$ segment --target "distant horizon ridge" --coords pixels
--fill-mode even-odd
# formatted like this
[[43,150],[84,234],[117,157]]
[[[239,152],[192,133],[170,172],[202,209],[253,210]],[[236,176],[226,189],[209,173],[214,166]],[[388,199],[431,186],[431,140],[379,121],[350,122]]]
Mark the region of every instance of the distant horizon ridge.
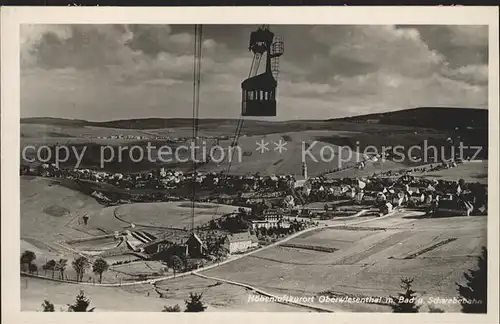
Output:
[[[416,107],[382,112],[378,112],[366,114],[354,115],[342,117],[319,119],[292,119],[282,120],[258,119],[246,119],[254,121],[263,121],[273,123],[281,123],[301,121],[331,121],[340,120],[338,121],[353,119],[360,119],[364,117],[376,116],[378,115],[382,116],[390,114],[413,111],[414,110],[424,110],[428,109],[439,110],[449,109],[467,111],[488,111],[488,108],[474,107],[475,108],[467,107],[458,107],[440,106],[434,107],[427,106],[423,107]],[[85,123],[105,124],[108,123],[132,121],[163,120],[192,120],[192,117],[143,117],[124,119],[117,119],[98,121],[75,118],[71,118],[47,116],[37,116],[35,117],[24,117],[20,118],[21,123],[24,121],[31,121],[41,119],[50,120],[69,121]],[[224,117],[199,117],[198,120],[218,120],[216,121],[225,120],[238,120],[238,117],[222,118]]]

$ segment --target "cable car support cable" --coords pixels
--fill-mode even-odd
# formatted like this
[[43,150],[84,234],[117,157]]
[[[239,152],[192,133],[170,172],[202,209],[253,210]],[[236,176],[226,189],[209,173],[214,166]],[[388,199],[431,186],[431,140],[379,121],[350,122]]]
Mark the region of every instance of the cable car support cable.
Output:
[[[198,138],[199,124],[200,80],[201,69],[202,47],[202,25],[195,25],[194,67],[193,68],[193,139],[192,137],[193,144],[196,144]],[[197,175],[196,170],[197,165],[196,163],[196,159],[193,159],[192,184],[192,194],[191,217],[191,231],[194,231],[195,208]]]

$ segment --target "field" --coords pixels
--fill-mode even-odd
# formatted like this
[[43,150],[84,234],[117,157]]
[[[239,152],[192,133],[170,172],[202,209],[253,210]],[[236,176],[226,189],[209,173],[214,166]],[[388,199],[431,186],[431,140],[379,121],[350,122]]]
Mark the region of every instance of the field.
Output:
[[[332,253],[277,246],[205,272],[208,276],[232,280],[252,285],[270,292],[276,292],[310,296],[316,296],[326,292],[356,296],[389,296],[400,292],[399,281],[401,277],[415,277],[414,288],[424,299],[428,297],[452,297],[457,295],[455,283],[462,280],[464,271],[474,266],[481,247],[486,244],[486,217],[466,217],[454,218],[453,226],[449,224],[449,220],[437,219],[416,219],[410,214],[404,214],[352,227],[327,229],[316,231],[294,239],[287,243],[299,243],[339,249]],[[330,307],[351,311],[388,310],[387,306],[355,304],[330,305]],[[450,311],[457,311],[456,306],[443,305],[443,309]],[[456,240],[446,243],[447,239]]]
[[[115,209],[115,215],[125,222],[139,225],[158,226],[178,228],[188,228],[191,224],[191,213],[192,211],[190,202],[166,202],[162,203],[140,203],[120,206]],[[217,218],[225,214],[236,212],[238,207],[226,205],[220,205],[208,203],[197,203],[195,206],[195,215],[194,222],[195,226],[205,224],[214,218]]]
[[[304,154],[304,158],[307,163],[308,169],[308,173],[312,176],[317,175],[327,170],[336,168],[340,165],[351,164],[363,159],[355,153],[351,156],[347,156],[347,152],[340,150],[338,146],[323,142],[319,142],[318,138],[323,137],[326,133],[330,136],[352,136],[356,134],[352,132],[338,131],[305,131],[301,132],[293,132],[279,133],[256,136],[241,137],[238,143],[241,148],[241,160],[238,160],[238,153],[235,154],[230,171],[234,174],[241,174],[254,173],[258,172],[263,175],[278,174],[289,174],[300,175],[303,158],[303,154],[307,149],[311,154]],[[201,170],[214,171],[227,170],[228,166],[227,159],[218,165],[209,164],[201,168]],[[257,144],[262,142],[268,143],[267,147],[269,150],[262,153],[257,150]],[[281,154],[276,150],[277,145],[280,141],[287,143]],[[230,144],[230,141],[221,141],[220,145],[227,148]],[[329,149],[323,149],[326,145]],[[323,152],[324,160],[320,152]]]
[[363,169],[353,168],[343,170],[333,173],[326,175],[326,177],[330,179],[353,178],[360,177],[358,178],[371,176],[375,173],[380,173],[390,171],[396,171],[406,167],[403,164],[394,162],[389,160],[385,160],[387,161],[368,162]]
[[425,175],[426,178],[432,179],[454,181],[461,178],[468,182],[478,182],[484,184],[488,184],[488,164],[487,160],[484,161],[466,162],[455,167],[456,168],[445,169],[437,171],[427,172]]
[[[399,145],[407,148],[413,145],[421,145],[425,141],[439,146],[445,144],[446,138],[460,136],[465,145],[479,145],[487,148],[487,129],[488,111],[479,109],[461,109],[422,107],[371,115],[356,116],[351,118],[324,120],[301,120],[279,121],[246,119],[241,130],[240,145],[247,154],[244,158],[244,163],[233,163],[232,171],[239,174],[252,172],[269,173],[292,173],[299,174],[302,157],[300,150],[303,142],[310,144],[314,141],[322,142],[316,147],[316,157],[320,147],[329,144],[334,148],[335,156],[330,162],[316,163],[310,160],[309,174],[314,175],[338,167],[338,146],[360,147],[359,155],[365,147],[373,145],[378,148]],[[138,140],[108,139],[101,139],[97,137],[109,137],[114,135],[151,137],[188,138],[192,136],[192,120],[188,118],[167,119],[155,118],[96,122],[51,118],[29,118],[21,120],[21,131],[22,145],[31,144],[63,144],[74,143],[83,144],[90,143],[118,145],[122,143],[131,143]],[[202,137],[213,136],[227,136],[231,141],[236,131],[237,119],[200,119],[198,125],[198,135]],[[279,156],[274,150],[274,143],[282,139],[287,140],[287,151]],[[261,154],[256,151],[256,142],[261,140],[269,141],[268,152]],[[209,171],[227,168],[227,162],[205,164],[204,169]],[[380,168],[388,170],[399,166],[388,163]],[[136,168],[152,168],[151,164],[135,165]],[[356,153],[346,161],[350,163],[357,160]],[[482,150],[480,158],[487,159],[487,150]],[[230,141],[221,141],[220,146],[227,147]],[[450,123],[441,123],[440,120],[448,120]],[[475,127],[469,127],[471,122]],[[377,122],[371,123],[374,118]],[[437,120],[435,116],[442,118]]]
[[[249,125],[244,126],[238,144],[242,151],[236,150],[231,160],[228,149],[232,141],[236,127],[235,123],[214,124],[209,127],[200,127],[199,136],[229,136],[230,140],[220,140],[219,145],[225,149],[222,161],[218,163],[213,161],[200,167],[200,171],[216,172],[228,169],[229,161],[232,160],[231,173],[236,174],[260,173],[264,175],[275,174],[300,174],[303,158],[302,151],[307,149],[311,144],[310,155],[304,155],[308,165],[308,173],[312,176],[317,175],[325,171],[348,165],[352,165],[363,160],[361,153],[353,151],[350,155],[346,150],[340,149],[339,144],[346,142],[353,143],[361,136],[365,136],[367,141],[374,136],[366,136],[375,129],[380,136],[384,132],[391,132],[413,134],[411,128],[394,126],[387,127],[376,125],[361,125],[346,123],[342,123],[331,126],[325,122],[288,123],[294,127],[286,127],[287,123],[261,123],[254,121],[248,121]],[[97,136],[109,136],[118,134],[136,136],[166,136],[179,138],[192,136],[192,131],[187,127],[180,127],[161,129],[150,129],[144,130],[108,128],[92,126],[21,124],[22,140],[22,145],[60,145],[64,144],[82,145],[89,144],[130,146],[138,140],[114,139],[98,139]],[[267,142],[268,151],[261,153],[257,150],[257,143],[262,141]],[[280,140],[287,142],[285,149],[280,155],[275,149]],[[139,164],[135,163],[133,167],[151,169],[156,164],[143,162]],[[215,142],[211,140],[205,140],[207,153]],[[400,164],[387,163],[387,168],[397,168]],[[153,150],[152,155],[158,165],[161,164]],[[96,157],[92,157],[87,163],[95,163]],[[324,151],[324,159],[321,158],[322,147],[327,147]],[[179,155],[183,159],[187,157],[182,151]],[[214,154],[216,159],[221,157],[219,152]],[[441,133],[434,134],[434,136],[445,137]],[[157,141],[153,141],[156,147],[160,145]],[[371,143],[362,143],[366,145]]]
[[123,129],[109,128],[89,126],[63,125],[33,124],[21,124],[21,137],[28,141],[32,141],[37,139],[56,138],[63,142],[69,142],[76,141],[79,139],[85,139],[110,136],[121,134],[125,136],[148,136],[152,134],[147,131],[131,129]]
[[21,213],[20,222],[21,248],[32,249],[41,259],[46,252],[48,258],[52,258],[60,254],[60,249],[51,243],[64,240],[87,237],[89,234],[82,232],[77,229],[70,227],[70,223],[76,218],[80,217],[88,213],[100,210],[103,207],[97,203],[93,198],[77,191],[72,190],[62,186],[50,179],[23,176],[20,180],[20,191]]
[[[131,229],[132,223],[136,229],[145,227],[149,233],[154,234],[156,232],[172,228],[177,230],[191,227],[191,202],[159,202],[157,203],[137,203],[121,205],[117,207],[107,207],[88,213],[88,224],[86,225],[76,218],[71,221],[70,226],[80,231],[93,235],[113,234],[116,231]],[[194,222],[195,226],[204,225],[214,218],[236,211],[237,207],[226,205],[203,203],[195,206],[195,218]],[[84,243],[94,246],[105,246],[110,243],[105,240],[100,240],[100,243],[96,241]]]

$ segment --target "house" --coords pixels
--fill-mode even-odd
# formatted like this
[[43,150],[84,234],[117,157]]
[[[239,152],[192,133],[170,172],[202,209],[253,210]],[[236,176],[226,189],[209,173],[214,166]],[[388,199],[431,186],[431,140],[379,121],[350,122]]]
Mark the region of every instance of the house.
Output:
[[172,255],[183,256],[188,256],[192,258],[200,258],[205,251],[206,245],[197,234],[194,233],[188,236],[182,235],[178,236],[174,235],[149,242],[143,245],[144,250],[147,254],[151,255],[153,259],[159,259],[167,261]]
[[156,260],[161,260],[167,262],[171,260],[171,257],[175,255],[180,257],[184,257],[188,255],[187,245],[183,244],[179,244],[175,242],[163,241],[164,242],[159,242],[145,248],[144,251],[151,256],[151,259]]
[[329,190],[332,195],[336,197],[343,196],[345,192],[342,187],[338,186],[333,186],[335,187],[330,187]]
[[474,209],[473,204],[467,201],[454,199],[444,199],[439,201],[436,212],[436,215],[441,216],[470,216]]
[[225,248],[226,247],[230,254],[244,252],[250,249],[258,246],[258,240],[256,236],[247,232],[243,232],[241,233],[236,233],[227,235],[224,244]]
[[283,219],[283,214],[282,210],[276,209],[269,209],[264,211],[264,220],[251,220],[250,223],[252,229],[266,228],[266,229],[279,227],[284,228],[289,228],[290,226],[289,222]]
[[283,200],[283,204],[285,208],[293,208],[295,205],[294,197],[291,195],[287,195]]
[[269,209],[264,211],[264,217],[265,221],[274,222],[275,222],[279,221],[282,217],[283,215],[281,211],[277,209]]
[[393,208],[393,205],[391,203],[387,202],[387,203],[383,205],[380,209],[380,212],[383,214],[388,214],[388,213],[392,212]]
[[206,248],[205,244],[196,233],[192,233],[194,234],[191,234],[186,243],[187,249],[187,253],[190,257],[195,258],[201,258],[203,255]]
[[364,192],[363,191],[359,191],[361,192],[356,193],[355,197],[354,197],[356,202],[358,202],[358,203],[362,201],[364,196]]
[[250,223],[252,229],[254,230],[262,228],[267,228],[265,229],[281,227],[282,228],[288,228],[290,227],[290,223],[288,221],[281,218],[282,219],[262,220],[251,220]]
[[262,228],[267,228],[265,229],[277,227],[277,223],[276,221],[276,226],[274,223],[263,220],[252,220],[251,219],[250,224],[253,230],[259,229]]

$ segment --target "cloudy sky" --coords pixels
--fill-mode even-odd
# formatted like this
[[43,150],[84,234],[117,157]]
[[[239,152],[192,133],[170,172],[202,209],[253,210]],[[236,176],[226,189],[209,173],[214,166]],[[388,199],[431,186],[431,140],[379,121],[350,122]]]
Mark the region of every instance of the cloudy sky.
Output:
[[[285,54],[281,57],[278,90],[278,119],[322,119],[424,106],[442,106],[487,108],[488,46],[487,26],[274,26],[270,29],[285,40]],[[152,117],[192,117],[194,26],[183,25],[22,25],[21,33],[21,117],[44,116],[98,120]],[[203,51],[201,90],[200,117],[237,118],[241,111],[240,83],[248,75],[252,57],[248,51],[249,33],[259,26],[239,26],[205,25],[203,31]]]

